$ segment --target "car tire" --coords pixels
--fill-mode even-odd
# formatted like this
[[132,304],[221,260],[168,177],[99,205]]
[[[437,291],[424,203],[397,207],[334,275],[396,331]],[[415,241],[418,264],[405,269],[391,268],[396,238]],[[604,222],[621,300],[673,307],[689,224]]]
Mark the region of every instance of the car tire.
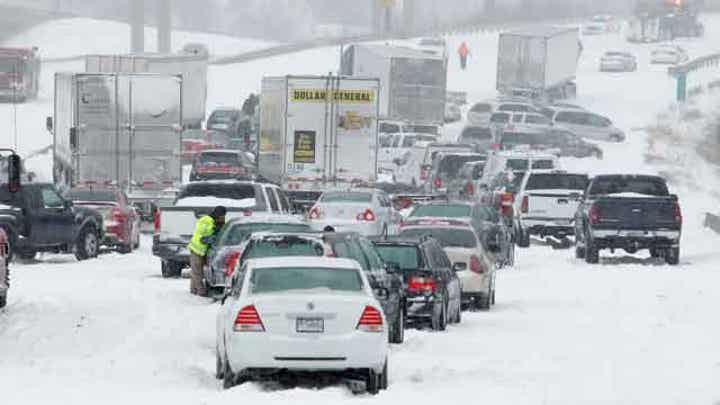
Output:
[[7,296],[6,294],[4,295],[0,295],[0,309],[5,307],[7,304]]
[[371,395],[377,395],[381,388],[381,373],[376,373],[373,369],[369,369],[367,373],[366,380],[366,392]]
[[460,324],[462,321],[462,310],[461,305],[458,305],[457,311],[455,316],[454,319],[454,320],[456,324]]
[[405,321],[404,312],[402,306],[399,307],[397,318],[392,328],[391,333],[389,337],[389,343],[400,344],[404,342],[404,337]]
[[528,248],[530,245],[530,236],[529,232],[524,231],[522,228],[518,228],[518,232],[517,243],[518,247],[524,248]]
[[383,371],[380,377],[380,389],[383,390],[387,390],[388,386],[389,386],[388,379],[388,361],[386,358],[385,364],[383,368]]
[[585,255],[585,259],[586,263],[591,264],[595,264],[599,263],[599,250],[590,240],[586,238]]
[[477,309],[480,310],[486,311],[490,309],[492,300],[492,290],[491,290],[487,293],[482,295],[476,302]]
[[94,226],[88,225],[81,230],[76,242],[75,253],[76,258],[81,261],[96,257],[98,254],[99,243],[97,233]]
[[445,331],[447,327],[447,305],[446,300],[443,299],[443,301],[440,307],[439,311],[434,311],[434,313],[431,321],[432,325],[432,329],[435,331]]
[[673,248],[669,248],[665,253],[665,260],[667,264],[672,265],[678,265],[679,263],[679,256],[680,254],[679,247],[675,247]]
[[34,250],[25,250],[21,251],[18,251],[17,254],[18,258],[22,261],[27,262],[34,260],[37,254],[38,253]]
[[163,278],[177,278],[181,277],[182,267],[180,264],[171,261],[163,260],[161,263],[161,273]]
[[141,239],[139,233],[138,235],[135,242],[133,244],[133,250],[136,250],[140,248],[141,244],[140,239]]
[[132,244],[129,244],[125,245],[118,245],[117,250],[118,253],[123,254],[128,254],[132,252],[133,248],[132,249]]
[[575,255],[576,259],[584,259],[585,257],[585,248],[582,246],[576,246],[575,249]]
[[226,356],[226,358],[223,363],[223,389],[229,389],[235,386],[237,382],[236,377],[232,371]]

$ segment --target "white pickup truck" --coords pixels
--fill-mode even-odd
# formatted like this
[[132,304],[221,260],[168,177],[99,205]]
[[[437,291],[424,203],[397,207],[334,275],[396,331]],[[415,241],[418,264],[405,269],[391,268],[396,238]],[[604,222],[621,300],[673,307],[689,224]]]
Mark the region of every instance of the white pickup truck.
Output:
[[178,195],[173,206],[159,208],[155,215],[155,230],[153,240],[153,254],[161,258],[161,270],[163,277],[178,277],[184,267],[189,266],[189,253],[187,246],[192,236],[197,220],[201,217],[210,213],[214,207],[221,205],[227,207],[227,219],[244,216],[259,215],[285,215],[292,214],[292,207],[286,195],[277,185],[251,181],[209,181],[205,182],[196,182],[185,185]]
[[583,193],[589,182],[589,177],[585,174],[568,173],[558,170],[535,170],[526,173],[515,201],[515,230],[516,240],[519,247],[528,247],[530,243],[530,235],[537,235],[541,237],[552,236],[558,239],[562,239],[574,234],[574,226],[573,221]]

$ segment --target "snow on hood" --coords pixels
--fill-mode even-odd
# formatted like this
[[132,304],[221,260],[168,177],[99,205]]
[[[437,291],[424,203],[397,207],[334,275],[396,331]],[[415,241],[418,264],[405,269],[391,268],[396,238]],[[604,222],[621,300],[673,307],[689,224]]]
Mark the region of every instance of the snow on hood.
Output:
[[255,198],[237,199],[210,197],[186,197],[177,200],[174,206],[183,207],[214,207],[220,205],[231,208],[253,208],[256,204]]

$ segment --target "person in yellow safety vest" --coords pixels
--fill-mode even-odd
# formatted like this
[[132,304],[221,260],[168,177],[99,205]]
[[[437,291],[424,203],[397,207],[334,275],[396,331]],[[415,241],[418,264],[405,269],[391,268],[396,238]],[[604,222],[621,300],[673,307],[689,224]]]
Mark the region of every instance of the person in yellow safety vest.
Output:
[[190,253],[191,276],[190,289],[191,294],[199,295],[204,297],[208,295],[207,289],[204,283],[204,277],[203,272],[207,253],[210,246],[215,243],[216,236],[222,228],[225,223],[226,208],[222,206],[216,206],[210,214],[202,217],[197,221],[194,233],[188,246]]

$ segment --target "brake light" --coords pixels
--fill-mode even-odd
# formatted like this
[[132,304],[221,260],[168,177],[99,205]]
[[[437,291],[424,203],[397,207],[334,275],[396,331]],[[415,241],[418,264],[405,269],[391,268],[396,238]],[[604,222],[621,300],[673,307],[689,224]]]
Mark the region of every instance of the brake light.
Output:
[[126,222],[128,218],[128,215],[118,208],[113,208],[111,212],[111,216],[112,220],[117,222],[122,223]]
[[528,196],[524,196],[521,205],[521,212],[524,213],[528,213],[529,209],[529,198]]
[[594,203],[589,210],[588,218],[589,222],[591,225],[595,225],[599,223],[601,219],[601,214],[599,208]]
[[470,271],[471,271],[478,274],[483,274],[487,271],[486,270],[483,265],[479,259],[476,255],[472,255],[470,259],[470,267],[469,265]]
[[160,232],[161,224],[161,220],[160,211],[158,208],[154,213],[153,221],[154,223],[154,230],[155,234],[159,234]]
[[683,221],[683,219],[681,209],[679,203],[675,202],[674,204],[673,202],[674,216],[675,222],[679,224],[680,225],[682,225]]
[[236,332],[264,332],[265,329],[258,313],[254,305],[243,307],[237,314],[234,324],[233,330]]
[[372,222],[376,220],[376,217],[374,213],[371,209],[367,209],[366,211],[357,215],[356,219],[359,221],[363,221]]
[[502,215],[508,217],[513,215],[513,211],[514,195],[511,193],[505,192],[500,195],[500,207]]
[[501,145],[498,143],[493,143],[491,146],[491,150],[497,151],[501,149]]
[[438,178],[437,177],[434,181],[434,185],[436,189],[442,188],[443,184],[443,183],[442,179]]
[[437,292],[437,285],[434,279],[430,278],[414,276],[410,278],[408,285],[408,291],[412,293],[416,293],[433,294]]
[[228,277],[232,276],[239,260],[241,252],[237,251],[234,251],[227,256],[225,262],[225,276]]
[[377,309],[371,306],[366,306],[357,325],[357,329],[361,331],[368,332],[383,332],[383,321],[381,312]]
[[309,213],[309,219],[314,220],[320,219],[322,217],[322,213],[319,207],[316,206],[311,209]]

